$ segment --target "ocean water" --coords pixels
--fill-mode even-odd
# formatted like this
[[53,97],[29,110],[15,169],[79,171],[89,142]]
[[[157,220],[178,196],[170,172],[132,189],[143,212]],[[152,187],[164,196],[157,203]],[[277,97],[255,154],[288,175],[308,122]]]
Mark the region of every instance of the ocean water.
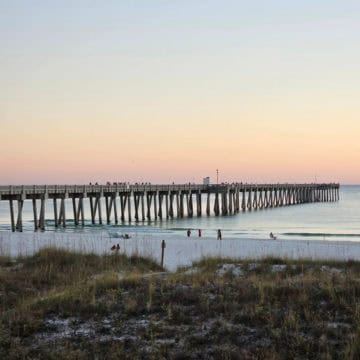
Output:
[[[250,238],[261,239],[268,238],[271,231],[280,239],[289,240],[307,239],[316,240],[343,240],[360,241],[360,186],[340,186],[340,200],[336,202],[303,204],[242,212],[232,215],[215,217],[215,215],[198,217],[166,220],[155,220],[135,223],[135,221],[115,224],[92,225],[90,221],[90,210],[88,200],[85,200],[85,226],[74,227],[71,201],[67,199],[66,208],[67,227],[55,229],[54,225],[52,201],[48,201],[46,205],[46,231],[92,233],[102,232],[106,231],[110,234],[119,233],[163,233],[184,235],[189,228],[196,233],[201,228],[204,236],[216,236],[217,229],[222,229],[223,238],[229,237],[243,239]],[[0,201],[0,232],[11,232],[9,206],[8,201]],[[25,201],[23,213],[23,232],[33,232],[32,206],[31,201]],[[102,203],[103,222],[106,222],[105,215],[105,203]],[[203,212],[205,208],[205,196],[204,198]]]

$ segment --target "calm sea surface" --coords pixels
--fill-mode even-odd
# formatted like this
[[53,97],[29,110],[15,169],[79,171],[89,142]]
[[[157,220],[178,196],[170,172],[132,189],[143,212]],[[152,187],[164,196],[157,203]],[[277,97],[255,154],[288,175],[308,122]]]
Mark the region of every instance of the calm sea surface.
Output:
[[[52,201],[48,201],[46,205],[46,230],[62,232],[91,232],[106,231],[110,233],[119,232],[148,232],[171,233],[184,235],[187,229],[202,229],[204,235],[215,236],[218,228],[222,229],[223,237],[254,238],[267,238],[270,231],[282,239],[290,239],[349,240],[360,241],[360,186],[340,186],[340,201],[332,203],[315,203],[260,210],[254,210],[250,212],[241,212],[237,214],[222,217],[208,216],[168,220],[157,220],[135,223],[125,223],[117,225],[90,225],[90,210],[88,200],[85,200],[85,216],[87,220],[84,227],[75,227],[73,223],[72,204],[70,200],[66,202],[67,224],[66,229],[60,228],[55,230],[54,226]],[[10,231],[10,220],[9,205],[7,201],[0,201],[0,231]],[[31,201],[25,201],[23,217],[23,223],[24,231],[33,231],[32,208]],[[103,222],[106,222],[105,215],[105,203],[102,208],[103,216]]]

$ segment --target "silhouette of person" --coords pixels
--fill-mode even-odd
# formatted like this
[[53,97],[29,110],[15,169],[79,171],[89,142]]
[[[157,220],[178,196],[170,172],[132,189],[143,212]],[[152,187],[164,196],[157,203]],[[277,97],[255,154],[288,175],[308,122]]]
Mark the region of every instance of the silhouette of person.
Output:
[[222,234],[220,229],[218,229],[217,234],[217,240],[222,240]]
[[200,238],[202,236],[202,232],[201,229],[198,229],[198,237]]
[[187,231],[187,237],[190,237],[191,234],[191,230],[189,228]]

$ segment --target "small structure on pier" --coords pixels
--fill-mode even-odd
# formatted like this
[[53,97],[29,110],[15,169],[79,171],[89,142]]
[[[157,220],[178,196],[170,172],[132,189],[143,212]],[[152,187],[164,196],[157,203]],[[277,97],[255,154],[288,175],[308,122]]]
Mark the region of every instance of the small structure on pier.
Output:
[[203,179],[203,185],[210,185],[210,177],[206,177],[204,178]]

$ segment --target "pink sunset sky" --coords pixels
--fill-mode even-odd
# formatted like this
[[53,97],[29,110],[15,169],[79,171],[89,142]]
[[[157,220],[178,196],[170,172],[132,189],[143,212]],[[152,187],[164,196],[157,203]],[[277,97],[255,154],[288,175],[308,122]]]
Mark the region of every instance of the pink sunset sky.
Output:
[[284,1],[223,1],[198,2],[182,1],[96,2],[81,0],[75,3],[64,0],[57,8],[47,2],[29,1],[0,2],[0,130],[0,184],[32,184],[79,183],[115,181],[164,183],[202,182],[202,177],[209,176],[214,182],[219,168],[219,181],[266,182],[338,182],[346,184],[360,184],[360,104],[359,97],[360,71],[360,3],[355,1],[327,1],[296,3]]

